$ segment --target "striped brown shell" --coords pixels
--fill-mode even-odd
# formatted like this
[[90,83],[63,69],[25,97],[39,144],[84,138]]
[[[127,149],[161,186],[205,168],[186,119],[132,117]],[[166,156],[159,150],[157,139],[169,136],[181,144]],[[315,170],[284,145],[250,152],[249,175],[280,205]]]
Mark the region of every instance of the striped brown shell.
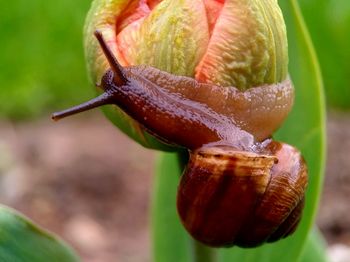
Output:
[[191,153],[189,163],[183,175],[178,189],[177,206],[183,225],[194,238],[210,246],[229,246],[236,245],[244,247],[254,247],[267,242],[272,242],[290,235],[295,229],[300,219],[304,202],[304,195],[307,183],[307,172],[305,163],[299,152],[292,146],[277,142],[271,142],[258,153],[253,152],[237,151],[230,147],[203,147]]

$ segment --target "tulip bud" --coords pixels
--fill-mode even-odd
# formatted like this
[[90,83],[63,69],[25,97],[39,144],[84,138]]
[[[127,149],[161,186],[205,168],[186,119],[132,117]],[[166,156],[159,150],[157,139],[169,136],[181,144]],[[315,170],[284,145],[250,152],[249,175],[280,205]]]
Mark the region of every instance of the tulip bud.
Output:
[[[288,60],[286,30],[281,11],[276,0],[147,0],[94,0],[87,18],[85,28],[85,49],[89,73],[93,82],[99,82],[108,65],[92,33],[97,29],[102,32],[109,46],[120,63],[124,66],[145,64],[173,74],[192,77],[201,82],[211,83],[222,86],[234,86],[242,90],[266,84],[279,83],[286,79]],[[137,123],[115,106],[109,106],[105,111],[108,117],[124,132],[141,144],[147,147],[159,149],[169,149],[144,130]]]

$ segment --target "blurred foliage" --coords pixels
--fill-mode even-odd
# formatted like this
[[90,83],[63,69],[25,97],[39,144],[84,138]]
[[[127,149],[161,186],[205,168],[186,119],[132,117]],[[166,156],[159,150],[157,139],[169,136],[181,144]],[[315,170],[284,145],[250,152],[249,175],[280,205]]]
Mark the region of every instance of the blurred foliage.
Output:
[[44,262],[48,261],[55,262],[76,262],[80,261],[72,249],[61,240],[55,236],[37,226],[21,214],[5,206],[0,205],[0,261],[5,262],[23,262],[27,261],[38,262]]
[[1,37],[0,46],[0,118],[9,117],[16,119],[48,114],[50,110],[64,108],[83,101],[95,95],[88,82],[85,65],[82,41],[82,30],[85,17],[90,5],[91,0],[63,0],[57,1],[35,0],[31,1],[23,0],[16,0],[12,1],[0,1],[0,33]]
[[325,82],[326,96],[328,104],[334,107],[346,109],[350,109],[350,78],[348,77],[350,65],[350,0],[299,0],[300,5],[314,43],[319,60],[321,65],[323,77]]

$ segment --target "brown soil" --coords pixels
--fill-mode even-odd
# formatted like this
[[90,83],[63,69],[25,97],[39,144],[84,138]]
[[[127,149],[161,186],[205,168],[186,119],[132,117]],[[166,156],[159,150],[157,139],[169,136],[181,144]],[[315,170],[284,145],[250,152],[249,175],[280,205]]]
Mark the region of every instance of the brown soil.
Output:
[[[36,122],[15,124],[7,122],[0,122],[0,202],[15,208],[27,215],[37,223],[58,234],[77,249],[85,262],[139,261],[150,261],[150,240],[148,226],[148,215],[152,182],[153,165],[156,152],[145,149],[128,139],[99,114],[95,115],[89,113],[89,117],[74,117],[55,124],[48,119]],[[329,146],[327,176],[318,219],[318,223],[330,244],[340,242],[350,245],[350,214],[348,210],[348,196],[350,192],[350,115],[331,114],[329,118]]]
[[340,113],[334,112],[328,115],[327,128],[327,137],[328,141],[326,174],[324,186],[317,222],[325,236],[329,244],[342,243],[350,246],[350,213],[349,208],[350,198],[350,114]]

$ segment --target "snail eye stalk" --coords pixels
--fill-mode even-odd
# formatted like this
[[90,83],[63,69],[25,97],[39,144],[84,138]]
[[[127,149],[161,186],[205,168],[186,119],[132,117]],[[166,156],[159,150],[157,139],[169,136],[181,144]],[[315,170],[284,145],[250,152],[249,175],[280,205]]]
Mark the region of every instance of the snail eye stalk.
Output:
[[[51,117],[55,122],[66,117],[102,106],[113,103],[113,92],[104,92],[99,96],[79,105],[73,107],[62,111],[53,113]],[[126,85],[128,81],[124,74],[124,70],[117,60],[108,46],[100,31],[96,30],[94,34],[99,43],[102,50],[114,74],[113,81],[117,86],[121,86]],[[96,86],[100,87],[104,86],[101,84],[96,84]]]
[[118,61],[113,54],[111,50],[108,46],[102,34],[99,30],[95,30],[94,34],[99,43],[102,50],[105,56],[106,57],[111,68],[114,73],[114,81],[117,86],[121,86],[127,84],[128,80],[125,76],[123,67],[120,65]]
[[62,111],[53,113],[51,117],[54,121],[57,121],[66,117],[79,113],[98,107],[112,103],[112,95],[108,92],[104,92],[106,93],[103,93],[99,96],[79,105],[73,107]]

